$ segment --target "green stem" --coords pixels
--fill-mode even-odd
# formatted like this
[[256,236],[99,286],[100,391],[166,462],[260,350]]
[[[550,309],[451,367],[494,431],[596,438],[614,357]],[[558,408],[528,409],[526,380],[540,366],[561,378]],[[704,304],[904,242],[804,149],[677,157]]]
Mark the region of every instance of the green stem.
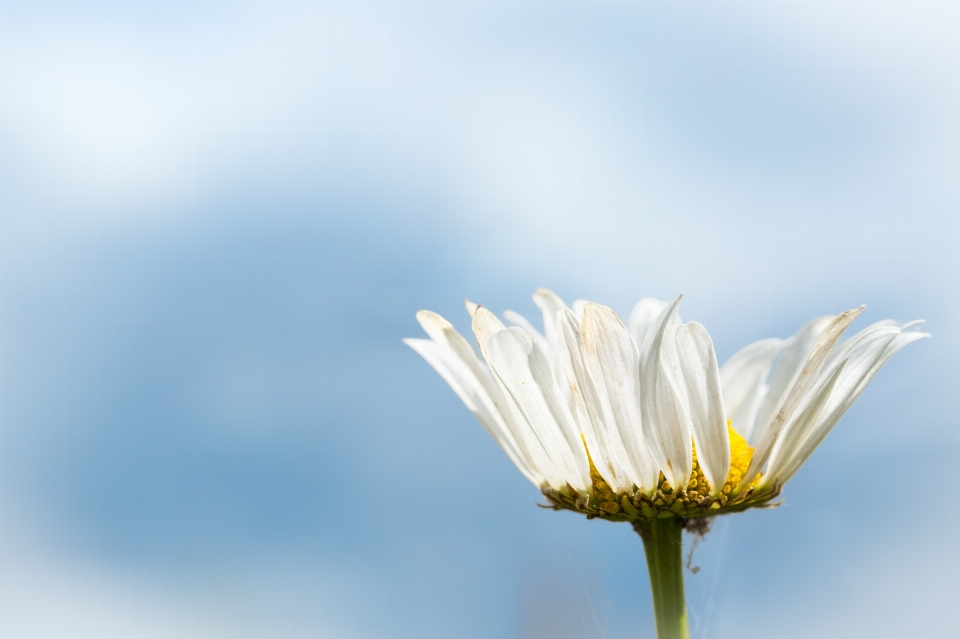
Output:
[[643,540],[651,586],[658,639],[689,639],[689,632],[684,595],[682,554],[681,550],[683,523],[677,518],[638,521],[633,525]]

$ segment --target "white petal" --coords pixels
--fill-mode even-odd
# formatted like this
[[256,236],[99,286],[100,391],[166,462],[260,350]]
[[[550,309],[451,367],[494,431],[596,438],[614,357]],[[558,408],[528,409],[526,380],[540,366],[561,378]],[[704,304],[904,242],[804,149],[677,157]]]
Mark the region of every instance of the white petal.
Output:
[[[529,472],[539,477],[542,484],[543,473],[534,451],[529,448],[527,440],[527,428],[512,398],[505,394],[499,380],[495,380],[489,369],[476,356],[473,350],[463,337],[458,334],[448,322],[437,314],[427,311],[421,311],[417,316],[425,331],[434,338],[436,342],[449,349],[468,366],[485,391],[477,398],[486,404],[487,411],[501,422],[503,430],[508,433],[513,442],[518,455],[522,458]],[[474,310],[473,327],[485,359],[485,349],[490,336],[505,329],[491,312],[481,306]]]
[[[642,415],[647,431],[651,433],[651,438],[658,441],[663,455],[660,466],[666,478],[675,488],[685,488],[692,468],[692,455],[691,446],[692,426],[684,375],[684,364],[680,361],[677,333],[684,325],[666,322],[656,329],[658,336],[648,343],[655,343],[659,339],[659,353],[645,357],[641,369],[644,373],[641,399]],[[646,374],[648,364],[654,373]]]
[[[514,398],[507,390],[502,380],[498,376],[497,383],[502,398],[503,412],[517,439],[519,447],[531,461],[531,466],[539,471],[541,475],[556,478],[558,473],[548,470],[554,466],[528,424]],[[494,314],[481,305],[474,313],[472,327],[485,360],[493,369],[489,352],[487,350],[492,337],[506,330],[502,323],[498,320]]]
[[489,339],[497,333],[505,329],[504,325],[499,321],[494,314],[484,307],[480,305],[475,311],[472,318],[472,328],[483,356],[489,361],[486,350]]
[[[832,387],[823,401],[825,409],[810,415],[810,409],[805,406],[800,412],[804,413],[785,426],[772,451],[763,483],[770,484],[782,478],[784,471],[797,456],[812,433],[834,410],[839,404],[849,398],[871,370],[876,371],[875,365],[886,349],[900,333],[895,324],[878,323],[859,333],[854,344],[846,344],[845,356],[820,373],[819,385],[825,384],[824,378],[839,373],[836,384]],[[815,404],[819,399],[810,398],[806,403]]]
[[461,360],[451,349],[435,341],[419,339],[405,339],[403,341],[421,355],[443,378],[522,473],[539,488],[544,478],[532,467],[530,462],[521,451],[513,435],[494,405],[485,387],[466,363]]
[[641,398],[640,402],[643,421],[651,453],[659,469],[673,486],[680,488],[685,487],[689,478],[689,466],[685,460],[690,456],[689,452],[690,442],[689,421],[676,420],[680,408],[676,405],[680,400],[663,371],[661,363],[661,346],[668,326],[679,325],[678,308],[682,295],[662,310],[651,327],[647,331],[639,351]]
[[503,313],[504,318],[511,324],[521,328],[533,337],[539,346],[545,353],[549,353],[552,349],[548,341],[528,320],[518,313],[508,310]]
[[848,356],[852,348],[856,346],[862,341],[864,337],[871,334],[878,329],[891,327],[896,328],[899,324],[894,320],[888,319],[876,322],[861,330],[852,336],[836,344],[826,362],[825,367]]
[[[898,330],[892,337],[888,331],[880,331],[863,337],[849,352],[844,369],[823,410],[816,421],[807,428],[801,439],[790,448],[788,456],[770,474],[770,478],[765,475],[762,482],[784,484],[802,465],[856,400],[879,370],[902,348],[912,342],[929,336],[929,334],[915,331],[905,332]],[[905,326],[915,326],[918,324],[910,323]]]
[[782,430],[770,454],[766,470],[758,486],[762,488],[777,483],[785,464],[789,462],[798,445],[821,416],[849,360],[842,359],[819,379],[803,408],[796,415]]
[[787,390],[772,419],[764,428],[757,443],[749,468],[740,485],[745,485],[754,478],[767,460],[783,426],[793,417],[795,412],[817,380],[817,376],[826,358],[842,333],[865,307],[857,309],[852,309],[844,312],[832,319],[822,331],[788,386]]
[[434,312],[426,310],[417,311],[416,317],[421,326],[430,338],[439,343],[446,345],[452,349],[466,361],[476,360],[476,354],[467,342],[446,319]]
[[565,380],[569,390],[568,396],[572,413],[585,439],[595,466],[600,474],[616,493],[631,488],[634,482],[632,470],[628,471],[630,463],[616,424],[604,422],[602,405],[582,359],[579,322],[572,311],[565,309],[558,312],[557,323],[559,338],[559,355],[565,371]]
[[[629,317],[628,323],[631,333],[638,348],[642,346],[645,337],[648,331],[662,311],[670,304],[667,302],[652,298],[644,298],[637,303],[632,310]],[[676,321],[680,322],[679,315]]]
[[562,299],[550,290],[543,288],[539,288],[533,296],[533,301],[543,313],[544,335],[550,345],[556,344],[557,335],[556,318],[559,311],[567,308]]
[[[539,474],[538,467],[523,440],[519,415],[511,399],[504,395],[499,383],[495,380],[487,366],[480,361],[466,340],[452,326],[449,322],[439,315],[430,311],[419,311],[417,315],[417,319],[427,334],[438,344],[448,349],[467,366],[471,374],[482,387],[483,393],[478,393],[477,400],[483,403],[485,410],[495,418],[509,438],[518,455],[523,458],[528,469],[535,474]],[[484,308],[484,312],[476,322],[485,330],[502,330],[495,317]]]
[[774,359],[780,354],[785,344],[784,340],[773,338],[758,341],[743,348],[728,359],[719,370],[726,419],[731,419],[733,428],[745,439],[749,439],[753,428],[757,410],[759,406],[757,401],[763,389],[766,376]]
[[578,320],[582,320],[583,314],[583,310],[585,306],[590,301],[582,299],[577,299],[572,303],[571,307]]
[[740,409],[731,419],[731,424],[734,425],[738,424],[745,425],[745,432],[741,432],[735,425],[734,428],[747,442],[751,442],[757,439],[758,424],[757,415],[761,402],[769,390],[769,386],[766,382],[762,382],[756,386],[753,394],[744,401]]
[[559,391],[546,358],[533,339],[521,329],[513,328],[498,332],[488,342],[489,362],[495,374],[515,402],[530,428],[532,449],[536,440],[546,462],[542,470],[553,487],[560,488],[568,483],[578,490],[585,490],[590,484],[588,463],[571,415],[566,405],[561,401]]
[[767,392],[761,399],[757,413],[751,441],[757,441],[762,437],[764,428],[770,423],[790,386],[804,363],[809,352],[824,329],[835,317],[831,316],[822,316],[813,319],[803,326],[798,333],[786,341],[784,348],[772,371]]
[[[730,443],[725,421],[719,369],[712,341],[703,326],[695,321],[684,325],[667,326],[662,342],[660,362],[677,400],[674,404],[678,409],[672,421],[680,426],[676,445],[680,447],[676,452],[666,452],[684,463],[678,470],[688,476],[691,469],[690,432],[696,444],[698,461],[714,495],[718,494],[726,479],[730,466]],[[662,420],[665,416],[661,410],[659,416]]]
[[472,302],[468,299],[464,298],[465,307],[471,319],[480,305]]
[[540,287],[533,296],[533,300],[543,313],[544,334],[547,345],[546,352],[555,375],[559,375],[562,368],[557,350],[559,338],[556,323],[557,312],[568,308],[561,298],[551,291]]
[[633,475],[630,479],[643,491],[650,493],[656,490],[659,470],[657,463],[650,450],[650,443],[644,431],[641,415],[637,349],[628,331],[611,308],[592,303],[585,305],[581,331],[581,350],[585,367],[594,386],[602,409],[603,421],[608,425],[616,425],[625,449]]
[[430,311],[419,311],[416,317],[426,333],[436,342],[447,347],[468,366],[472,373],[484,387],[494,404],[491,409],[504,415],[508,414],[497,385],[486,366],[482,364],[465,338],[458,333],[450,323],[438,314]]

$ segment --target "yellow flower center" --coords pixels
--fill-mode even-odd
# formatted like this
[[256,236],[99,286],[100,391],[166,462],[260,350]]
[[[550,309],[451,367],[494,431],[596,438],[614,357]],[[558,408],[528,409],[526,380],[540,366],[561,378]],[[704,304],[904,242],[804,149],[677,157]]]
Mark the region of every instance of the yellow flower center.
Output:
[[651,495],[644,494],[634,485],[631,490],[616,493],[598,472],[582,435],[589,462],[592,487],[590,494],[581,494],[568,486],[566,490],[558,491],[546,486],[542,489],[554,509],[570,509],[586,514],[589,518],[598,517],[619,521],[626,521],[670,517],[694,518],[737,511],[765,504],[776,496],[776,492],[757,494],[755,488],[760,478],[760,474],[745,488],[737,492],[737,487],[748,469],[754,450],[727,422],[730,443],[731,463],[727,478],[716,497],[711,496],[709,485],[697,460],[696,447],[692,443],[693,459],[692,469],[686,488],[675,490],[661,472],[656,492]]
[[[730,443],[731,465],[725,482],[719,494],[729,497],[739,484],[748,469],[754,450],[731,426],[728,419],[727,426]],[[710,493],[708,483],[697,460],[695,443],[692,447],[693,465],[687,488],[687,491],[698,490],[704,494]],[[754,486],[760,479],[760,474],[750,483],[750,487]]]

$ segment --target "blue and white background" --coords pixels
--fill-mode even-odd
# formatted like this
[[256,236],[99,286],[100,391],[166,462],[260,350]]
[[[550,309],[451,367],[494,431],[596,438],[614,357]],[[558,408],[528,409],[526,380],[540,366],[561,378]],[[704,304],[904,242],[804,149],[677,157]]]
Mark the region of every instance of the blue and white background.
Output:
[[812,316],[868,304],[859,326],[884,318],[926,318],[934,338],[909,347],[892,361],[784,492],[784,506],[721,520],[697,548],[686,576],[693,637],[955,637],[960,619],[960,295],[960,4],[951,2],[0,2],[0,638],[120,638],[653,638],[653,623],[641,543],[629,527],[538,509],[539,493],[516,471],[437,375],[399,340],[421,334],[413,313],[430,307],[469,330],[462,298],[535,316],[530,294],[539,286],[605,303],[625,315],[640,296],[684,297],[682,316],[705,323],[722,359],[759,337],[788,336]]

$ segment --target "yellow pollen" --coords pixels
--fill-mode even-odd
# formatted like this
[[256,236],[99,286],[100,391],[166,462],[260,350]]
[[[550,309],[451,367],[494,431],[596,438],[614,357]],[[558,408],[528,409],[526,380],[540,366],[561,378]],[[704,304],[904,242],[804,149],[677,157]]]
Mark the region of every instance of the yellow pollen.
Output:
[[620,510],[619,499],[607,483],[600,474],[595,466],[591,456],[583,434],[581,432],[581,437],[588,459],[590,470],[590,475],[595,498],[600,504],[600,509],[613,515]]
[[[730,445],[731,463],[727,478],[720,490],[720,494],[730,496],[737,487],[748,469],[754,450],[731,426],[731,420],[727,420],[727,426]],[[688,485],[688,491],[700,487],[706,489],[708,483],[698,463],[695,444],[692,445],[693,465]],[[759,474],[746,488],[752,487],[761,479]]]
[[595,466],[583,433],[581,439],[588,459],[592,490],[591,494],[577,497],[575,490],[571,497],[550,489],[544,489],[555,508],[568,508],[582,512],[589,517],[602,517],[620,521],[641,518],[669,517],[674,516],[689,518],[718,513],[727,509],[739,510],[764,503],[775,497],[775,493],[755,494],[753,489],[760,479],[759,475],[742,490],[737,489],[750,464],[754,450],[733,428],[729,419],[727,425],[730,444],[731,465],[727,478],[715,497],[712,491],[697,460],[695,445],[692,441],[692,470],[685,489],[679,490],[672,487],[661,471],[656,491],[649,495],[641,492],[637,487],[616,493]]

